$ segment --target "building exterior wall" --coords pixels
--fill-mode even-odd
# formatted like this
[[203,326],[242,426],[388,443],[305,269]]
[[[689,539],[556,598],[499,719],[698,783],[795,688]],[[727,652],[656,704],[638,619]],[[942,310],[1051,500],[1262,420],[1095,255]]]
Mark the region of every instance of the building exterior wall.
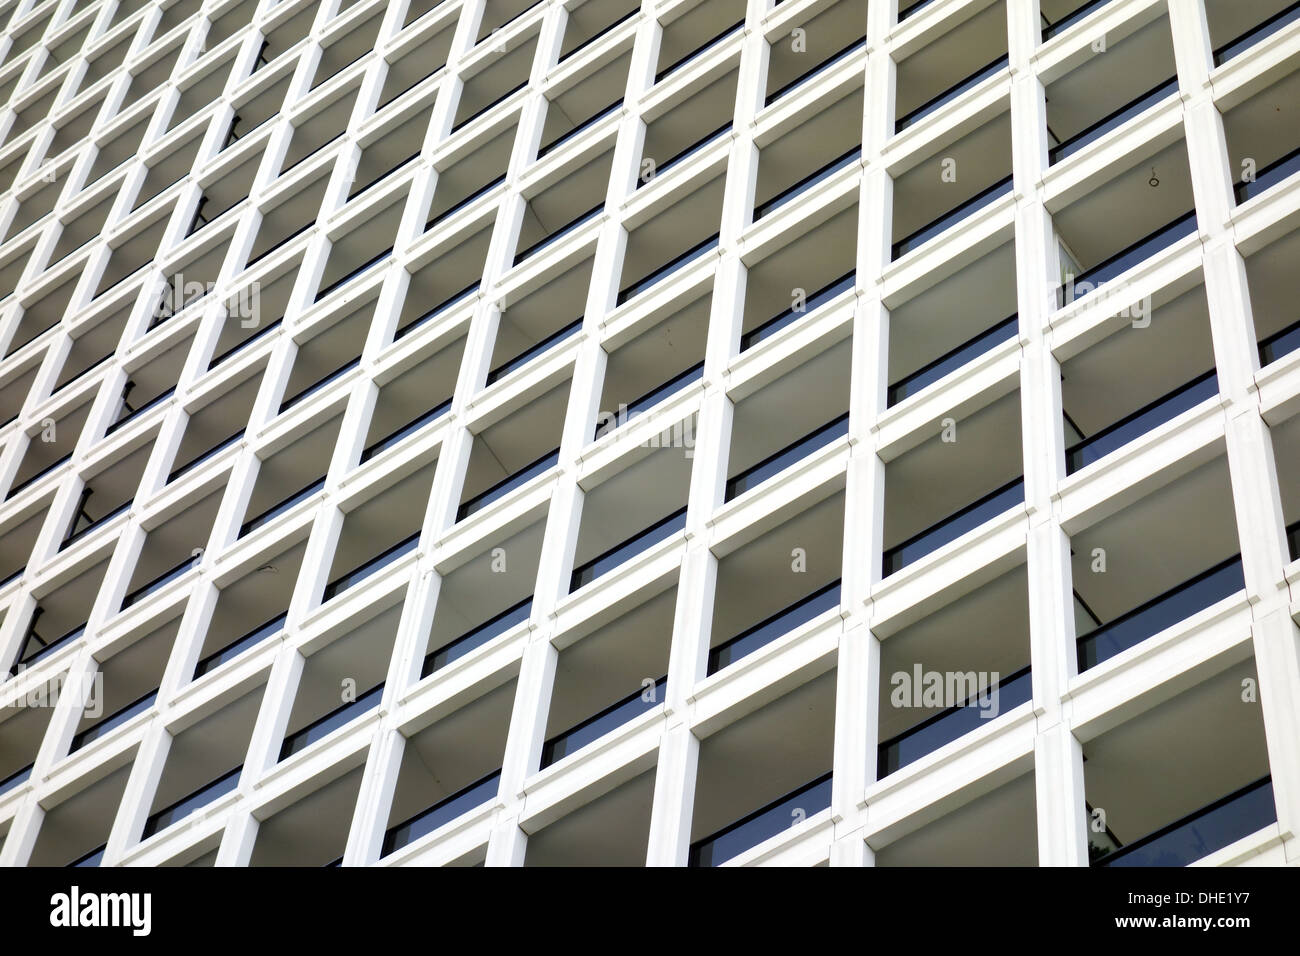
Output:
[[[735,858],[732,863],[869,866],[884,849],[1007,782],[1031,774],[1038,863],[1088,865],[1085,745],[1231,663],[1253,658],[1278,822],[1205,863],[1300,861],[1300,650],[1291,585],[1300,570],[1286,550],[1289,490],[1300,478],[1276,462],[1274,439],[1300,406],[1300,362],[1261,364],[1245,258],[1300,226],[1300,179],[1238,204],[1224,112],[1300,67],[1300,27],[1286,26],[1239,57],[1215,66],[1207,0],[1118,0],[1044,41],[1038,0],[937,0],[898,23],[897,0],[865,3],[864,44],[768,105],[770,50],[790,45],[827,0],[747,0],[744,27],[658,83],[664,28],[696,4],[650,0],[590,44],[568,51],[584,4],[541,0],[480,39],[480,24],[509,7],[491,0],[444,0],[408,22],[407,3],[294,0],[178,4],[16,0],[0,16],[0,269],[16,262],[0,290],[0,413],[0,487],[18,486],[43,430],[89,406],[60,464],[0,503],[1,554],[22,569],[0,587],[0,664],[16,666],[40,602],[70,600],[79,574],[103,564],[81,635],[0,683],[0,704],[21,702],[56,678],[70,679],[39,733],[16,729],[6,745],[29,750],[30,776],[0,795],[0,865],[27,865],[55,808],[121,770],[121,797],[107,818],[102,865],[250,864],[266,820],[360,767],[342,865],[524,864],[537,833],[653,768],[644,862],[685,866],[690,856],[702,752],[711,738],[815,679],[834,674],[830,805]],[[1120,293],[1136,300],[1203,281],[1219,396],[1109,460],[1066,474],[1061,364],[1114,329],[1118,301],[1096,296],[1061,305],[1054,215],[1100,188],[1131,152],[1184,138],[1198,230],[1127,272]],[[1070,536],[1220,453],[1227,469],[1246,585],[1242,594],[1087,673],[1075,663]],[[877,780],[883,649],[891,634],[993,575],[1017,567],[1026,575],[1032,700],[909,769]],[[894,575],[885,573],[888,467],[908,451],[1008,394],[1018,403],[1025,502]],[[744,544],[835,493],[842,497],[841,604],[717,674],[707,673],[722,562]],[[676,587],[663,703],[598,744],[539,772],[560,655],[575,639],[667,581]],[[915,398],[889,407],[891,310],[1011,239],[1019,333]],[[407,847],[381,854],[411,737],[513,681],[497,796]],[[737,404],[845,340],[850,343],[847,435],[743,497],[724,501]],[[1098,42],[1167,14],[1178,92],[1070,159],[1051,165],[1046,87],[1098,53]],[[677,425],[690,461],[684,529],[570,594],[592,491],[644,456],[653,439]],[[529,618],[432,677],[419,676],[446,579],[536,521],[542,526]],[[741,349],[748,274],[773,251],[849,208],[855,217],[854,286],[752,349]],[[896,178],[929,163],[940,191],[944,148],[1000,118],[1009,119],[1011,189],[931,242],[895,260]],[[374,644],[386,682],[381,703],[299,757],[278,760],[310,655],[386,609],[397,621],[391,644]],[[616,350],[710,285],[701,376],[645,415],[592,440]],[[236,787],[179,826],[143,836],[175,738],[260,688]],[[1007,66],[895,135],[898,65],[993,5],[1005,9]],[[769,216],[753,219],[765,148],[846,94],[861,95],[861,155]],[[556,463],[473,516],[455,520],[477,466],[475,439],[559,386],[565,386]],[[193,680],[221,594],[291,544],[304,547],[280,633],[207,678]],[[503,311],[590,256],[581,330],[516,372],[488,385]],[[641,294],[620,302],[638,229],[719,176],[718,245]],[[420,536],[412,549],[336,597],[325,599],[352,514],[406,477],[433,471],[418,507],[387,515]],[[175,627],[157,654],[157,700],[110,734],[69,754],[100,665],[160,628]],[[641,190],[649,125],[733,69],[737,78],[730,130]],[[277,519],[241,536],[264,461],[340,415],[321,489]],[[427,389],[451,400],[447,412],[363,463],[385,384],[464,338],[460,360]],[[601,213],[518,264],[537,214],[533,199],[611,150]],[[488,229],[479,288],[409,335],[393,338],[424,293],[411,274],[460,248]],[[623,105],[539,160],[552,100],[626,56]],[[64,547],[87,484],[149,435],[152,445],[128,508]],[[370,315],[349,333],[358,365],[284,411],[300,349],[362,308]],[[426,230],[442,174],[510,128],[501,182]],[[161,527],[212,500],[211,519],[184,526],[196,559],[187,571],[123,609]],[[217,421],[239,437],[177,478],[187,426],[253,375],[247,418]],[[353,198],[366,147],[416,115],[419,156]],[[281,203],[321,174],[326,183],[308,228],[248,266]],[[465,96],[494,64],[527,47],[526,84],[463,126]],[[271,279],[290,275],[282,323],[211,369],[235,322],[257,314]],[[210,247],[219,251],[209,292],[155,325],[156,284],[184,274]],[[124,382],[173,360],[175,390],[115,429]],[[110,358],[66,383],[65,359],[85,330],[126,314]],[[203,195],[250,157],[257,161],[244,197],[192,232]],[[445,38],[446,62],[381,107],[390,69]],[[292,170],[295,127],[355,93],[324,145]],[[229,140],[230,121],[271,78],[287,84],[265,125]],[[332,44],[359,35],[378,16],[377,40],[333,77],[316,64]],[[105,289],[115,252],[157,225],[140,271]],[[393,247],[388,257],[317,300],[318,290],[363,261],[347,237]],[[106,199],[112,206],[83,244],[56,258],[63,231]],[[311,27],[262,66],[263,37],[306,10]],[[95,161],[146,119],[142,144],[102,176]],[[44,331],[23,322],[72,279],[67,309]],[[129,37],[121,62],[86,86],[80,72]],[[63,153],[48,152],[88,104],[98,117]],[[151,167],[181,174],[145,203]],[[27,209],[52,182],[58,198],[31,224]],[[43,40],[18,49],[44,16]]]

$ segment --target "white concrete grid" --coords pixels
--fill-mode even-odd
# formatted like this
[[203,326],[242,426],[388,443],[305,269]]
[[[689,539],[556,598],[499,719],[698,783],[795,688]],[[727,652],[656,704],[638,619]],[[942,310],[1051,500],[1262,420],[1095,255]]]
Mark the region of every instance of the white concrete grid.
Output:
[[[180,616],[156,704],[113,734],[68,756],[84,700],[60,697],[27,782],[0,797],[1,866],[27,862],[47,811],[115,768],[132,765],[102,863],[147,866],[217,852],[217,865],[247,865],[261,819],[365,763],[343,863],[378,863],[405,737],[467,700],[518,677],[497,800],[384,859],[383,863],[521,865],[530,832],[656,766],[647,863],[678,866],[687,862],[700,740],[818,675],[836,671],[833,806],[732,862],[872,865],[876,849],[1013,776],[1033,771],[1041,864],[1087,865],[1081,735],[1141,710],[1173,678],[1249,640],[1256,662],[1279,822],[1237,855],[1300,863],[1300,654],[1279,490],[1268,427],[1300,409],[1300,362],[1260,373],[1240,245],[1300,225],[1300,188],[1294,182],[1236,208],[1217,99],[1287,71],[1300,55],[1300,30],[1290,26],[1250,55],[1215,70],[1202,0],[1121,1],[1043,44],[1037,0],[1007,0],[1009,67],[907,131],[893,136],[895,59],[954,28],[989,0],[940,0],[898,25],[896,0],[870,3],[865,46],[793,96],[764,107],[769,47],[829,0],[750,0],[743,32],[666,83],[653,83],[662,24],[694,3],[653,1],[591,47],[557,65],[570,3],[542,0],[483,43],[474,42],[488,0],[447,0],[403,29],[408,4],[361,0],[333,20],[339,0],[320,1],[308,38],[254,73],[262,35],[317,1],[207,2],[164,35],[155,35],[170,4],[18,0],[0,44],[0,170],[23,154],[14,187],[0,196],[0,227],[54,170],[62,191],[53,211],[0,245],[0,265],[31,251],[15,290],[0,289],[0,338],[12,347],[25,308],[59,284],[44,275],[64,222],[91,204],[82,193],[97,151],[123,132],[131,73],[180,48],[167,80],[127,113],[151,117],[143,148],[110,178],[117,193],[101,234],[51,271],[80,277],[64,320],[0,361],[0,371],[36,369],[19,416],[0,430],[0,484],[9,486],[43,423],[95,396],[71,460],[0,506],[0,528],[46,501],[50,509],[23,574],[0,588],[0,661],[13,661],[40,596],[104,559],[110,562],[83,636],[0,686],[1,705],[64,673],[95,673],[98,660]],[[1132,284],[1135,298],[1203,269],[1220,390],[1208,428],[1170,430],[1124,463],[1066,479],[1058,353],[1110,323],[1110,313],[1087,300],[1055,310],[1042,293],[1060,273],[1048,202],[1078,192],[1119,159],[1180,123],[1187,140],[1200,234],[1145,263]],[[1155,483],[1167,464],[1217,442],[1225,445],[1247,584],[1240,605],[1113,666],[1076,674],[1067,530]],[[946,756],[875,781],[881,624],[902,619],[984,567],[1023,564],[1029,579],[1033,703]],[[943,418],[1019,389],[1026,488],[1025,506],[903,571],[881,578],[886,462],[937,431]],[[563,633],[680,565],[666,698],[659,719],[622,741],[537,772]],[[841,606],[722,674],[705,677],[719,551],[794,514],[838,483],[846,501]],[[1020,332],[1009,358],[965,367],[918,400],[886,409],[889,297],[998,235],[1015,239]],[[723,505],[733,401],[851,334],[853,346],[849,437],[811,468]],[[1104,143],[1049,169],[1043,85],[1098,37],[1167,5],[1181,93]],[[686,530],[570,597],[584,487],[613,472],[653,433],[697,417]],[[421,682],[418,677],[442,575],[544,507],[548,516],[529,623],[457,665]],[[1010,111],[1014,192],[956,226],[947,240],[891,263],[892,176],[929,156],[948,133]],[[740,357],[746,254],[798,233],[855,192],[859,217],[856,289]],[[645,419],[592,443],[609,342],[656,322],[669,298],[713,280],[703,378]],[[308,649],[396,601],[403,607],[381,706],[298,759],[276,761]],[[208,808],[200,823],[140,839],[173,736],[266,679],[266,687],[237,790]],[[856,85],[864,89],[862,160],[760,225],[751,223],[759,156],[757,145]],[[474,433],[572,373],[558,466],[471,520],[454,522]],[[308,546],[281,637],[211,680],[189,681],[222,585],[303,535]],[[595,254],[582,331],[547,360],[484,391],[502,299],[573,262],[578,242]],[[337,599],[320,604],[346,511],[436,455],[438,463],[417,549]],[[725,170],[719,250],[645,296],[616,304],[630,224]],[[718,75],[723,57],[740,69],[732,132],[645,193],[635,190],[649,109]],[[467,337],[450,412],[399,449],[357,466],[381,381],[461,334]],[[322,491],[305,507],[236,541],[262,457],[343,409],[344,419]],[[578,233],[514,269],[528,191],[610,145],[614,149],[604,212]],[[392,343],[412,266],[491,219],[492,235],[480,291],[418,334]],[[222,487],[221,506],[196,569],[129,609],[118,611],[149,529]],[[373,295],[377,307],[356,369],[284,415],[278,413],[299,343]],[[624,107],[537,163],[548,93],[591,73],[631,43]],[[111,527],[59,550],[87,475],[162,421],[134,503]],[[439,167],[518,119],[505,183],[426,234]],[[265,366],[244,437],[182,478],[167,483],[189,416]],[[206,369],[227,318],[221,303],[247,285],[298,268],[284,323],[235,360]],[[389,262],[315,304],[330,246],[406,192]],[[450,131],[464,82],[517,39],[538,35],[528,86],[455,133]],[[362,146],[393,120],[433,104],[419,160],[347,204]],[[150,331],[151,277],[164,277],[214,243],[227,242],[216,293]],[[245,272],[263,214],[323,168],[331,173],[316,225]],[[173,397],[106,438],[128,373],[193,334]],[[126,303],[132,313],[113,358],[66,389],[54,390],[74,333]],[[360,81],[360,91],[342,136],[280,178],[292,125]],[[387,60],[454,22],[447,64],[377,113]],[[250,194],[210,228],[185,237],[206,185],[265,147]],[[166,216],[157,256],[140,276],[91,302],[112,246]],[[250,141],[222,149],[236,104],[280,76],[291,76],[283,107]],[[376,49],[309,91],[324,45],[383,9]],[[149,166],[195,135],[203,138],[191,173],[133,212]],[[47,162],[45,145],[88,104],[101,110],[88,140]],[[192,117],[172,116],[193,80],[227,71],[218,100]],[[132,37],[123,65],[72,96],[91,57]],[[204,43],[211,22],[237,8],[252,21],[209,50]],[[88,26],[81,52],[49,72],[43,52]],[[10,142],[19,113],[53,93],[48,115]],[[44,41],[11,63],[14,38],[44,17]],[[102,180],[90,188],[94,203],[112,194]]]

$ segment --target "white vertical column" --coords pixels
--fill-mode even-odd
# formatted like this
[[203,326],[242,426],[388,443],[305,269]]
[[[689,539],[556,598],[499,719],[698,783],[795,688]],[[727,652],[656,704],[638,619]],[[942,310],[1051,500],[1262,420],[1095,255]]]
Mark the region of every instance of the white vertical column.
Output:
[[652,84],[654,67],[651,56],[657,24],[649,18],[638,27],[625,94],[625,111],[616,142],[605,206],[610,215],[598,236],[584,318],[584,337],[578,349],[559,451],[561,473],[553,494],[544,533],[532,612],[534,629],[525,648],[507,740],[500,793],[506,804],[493,827],[487,851],[487,866],[521,866],[526,852],[526,836],[517,824],[523,808],[519,795],[525,779],[539,764],[558,655],[553,643],[550,617],[556,604],[567,594],[581,517],[582,491],[576,483],[577,458],[589,440],[600,397],[606,356],[596,333],[605,314],[615,305],[626,238],[617,210],[635,187],[635,168],[643,127],[637,108],[639,96]]
[[864,839],[866,812],[859,808],[867,787],[875,781],[879,715],[880,643],[870,629],[872,587],[880,580],[884,506],[884,464],[877,452],[876,422],[885,410],[888,370],[889,314],[881,298],[879,284],[890,259],[892,182],[881,161],[881,151],[891,136],[896,65],[882,41],[894,24],[892,4],[872,3],[867,12],[861,144],[864,172],[859,185],[856,272],[849,406],[849,452],[845,480],[845,526],[841,575],[841,613],[845,620],[837,657],[836,713],[831,807],[835,826],[830,856],[832,866],[874,866],[874,856]]
[[9,867],[26,866],[30,857],[46,813],[34,799],[25,799],[15,814],[3,844],[0,844],[0,866]]
[[1088,862],[1081,748],[1060,702],[1075,672],[1073,609],[1068,540],[1053,512],[1052,497],[1064,476],[1064,441],[1060,367],[1051,349],[1048,325],[1054,306],[1058,267],[1053,225],[1039,190],[1048,155],[1045,96],[1041,82],[1033,72],[1030,60],[1040,40],[1040,12],[1037,0],[1008,0],[1008,21],[1011,70],[1012,161],[1017,201],[1015,234],[1021,346],[1021,423],[1026,506],[1029,513],[1026,554],[1033,706],[1038,714],[1034,777],[1039,862],[1048,866],[1083,866]]
[[343,862],[343,866],[361,866],[374,864],[380,858],[393,798],[399,777],[405,743],[403,735],[395,730],[381,730],[376,735],[370,746],[347,839]]
[[1276,809],[1287,862],[1293,866],[1300,861],[1300,677],[1300,633],[1287,607],[1274,607],[1263,615],[1257,608],[1253,631],[1255,660],[1259,681],[1259,691]]
[[660,742],[648,843],[647,866],[685,866],[688,860],[700,742],[691,730],[688,720],[690,709],[687,702],[697,680],[705,675],[710,632],[710,621],[716,584],[717,560],[706,547],[689,550],[683,559],[679,580],[666,690],[666,704],[671,716]]
[[[705,390],[697,417],[687,517],[687,548],[680,569],[666,698],[670,719],[660,744],[647,857],[648,866],[684,866],[688,861],[700,743],[689,727],[689,700],[696,683],[706,676],[718,563],[710,548],[707,522],[723,500],[734,410],[725,390],[724,373],[735,354],[741,334],[747,275],[735,245],[750,220],[760,154],[751,137],[753,118],[762,106],[762,80],[766,66],[765,40],[759,31],[747,32],[741,50],[737,98],[733,113],[733,133],[719,225],[719,256],[713,284],[704,371]],[[764,0],[748,0],[747,25],[757,25],[768,8]]]
[[486,866],[522,866],[527,840],[518,823],[524,809],[521,795],[524,779],[539,766],[558,655],[547,631],[532,631],[524,650],[509,727],[501,775],[500,794],[506,805],[495,821],[488,845]]
[[1181,89],[1186,97],[1185,130],[1199,227],[1204,241],[1204,276],[1220,395],[1226,402],[1225,444],[1247,594],[1251,600],[1254,654],[1259,683],[1259,696],[1279,824],[1289,862],[1300,860],[1300,663],[1300,634],[1290,616],[1290,592],[1284,570],[1289,558],[1278,476],[1269,427],[1260,414],[1253,378],[1258,370],[1257,341],[1244,261],[1237,249],[1229,219],[1234,209],[1233,183],[1236,171],[1231,167],[1223,121],[1207,80],[1213,62],[1203,0],[1170,0],[1170,17]]
[[[876,754],[878,746],[880,643],[865,624],[847,629],[841,637],[837,661],[836,713],[831,808],[835,826],[831,865],[870,865],[873,861],[864,839],[865,813],[859,806],[866,789],[876,778]],[[856,843],[858,850],[847,851],[845,847]]]

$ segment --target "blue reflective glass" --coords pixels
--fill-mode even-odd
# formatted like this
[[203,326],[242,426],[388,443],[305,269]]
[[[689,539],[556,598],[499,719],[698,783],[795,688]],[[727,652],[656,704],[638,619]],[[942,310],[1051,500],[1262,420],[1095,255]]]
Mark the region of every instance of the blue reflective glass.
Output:
[[117,727],[121,726],[134,717],[148,710],[156,700],[157,692],[156,690],[129,704],[78,734],[73,739],[69,753],[74,752],[89,743],[104,736]]
[[416,533],[362,565],[343,575],[329,584],[324,591],[323,599],[328,600],[367,578],[411,551],[417,546],[420,532]]
[[1300,348],[1300,321],[1267,338],[1259,343],[1261,365],[1265,366],[1288,354]]
[[416,433],[426,425],[445,414],[450,408],[452,400],[448,399],[438,406],[425,413],[381,439],[366,448],[362,453],[359,461],[364,462],[396,445],[409,436]]
[[62,635],[48,642],[41,644],[32,633],[22,653],[18,659],[25,665],[32,664],[58,648],[70,643],[78,638],[84,633],[86,624],[82,624]]
[[106,436],[114,432],[150,409],[158,406],[171,397],[175,391],[175,386],[171,386],[157,396],[133,410],[129,410],[127,414],[109,425],[104,432]]
[[528,84],[526,80],[506,91],[487,104],[453,125],[452,129],[453,133],[471,123],[505,101],[513,95],[521,90]]
[[1002,321],[889,387],[887,402],[889,406],[893,406],[943,378],[1000,344],[1014,338],[1018,332],[1018,313]]
[[1112,0],[1089,0],[1055,22],[1044,27],[1042,31],[1042,37],[1044,41],[1059,34],[1092,13],[1107,5]]
[[1265,778],[1151,835],[1100,858],[1094,865],[1107,867],[1186,866],[1275,822],[1277,818],[1271,778]]
[[433,308],[400,328],[395,332],[394,341],[402,338],[428,323],[440,314],[477,292],[480,286],[480,281],[476,280],[475,282],[444,300]]
[[539,148],[536,158],[540,159],[564,143],[577,136],[620,108],[624,101],[620,98],[571,129],[545,145]]
[[1300,18],[1300,2],[1292,5],[1221,47],[1214,52],[1214,61],[1216,66],[1221,65],[1236,56],[1292,23]]
[[86,536],[128,510],[134,502],[134,498],[124,502],[99,518],[95,519],[89,524],[77,530],[64,539],[60,546],[61,549]]
[[840,580],[817,590],[712,649],[708,659],[708,673],[712,674],[750,654],[796,628],[840,604]]
[[559,449],[557,448],[494,485],[485,491],[463,503],[458,509],[457,520],[462,520],[479,511],[556,465],[559,460]]
[[990,205],[1002,196],[1011,192],[1013,187],[1013,178],[1009,176],[991,186],[905,238],[894,244],[892,248],[892,258],[897,259],[918,248],[968,217],[980,209]]
[[747,850],[783,832],[792,826],[830,806],[832,787],[831,774],[826,775],[767,806],[714,835],[694,845],[691,850],[691,865],[705,867],[717,866]]
[[126,608],[137,602],[142,598],[160,589],[173,580],[181,576],[197,564],[199,560],[199,555],[192,555],[173,568],[147,583],[128,595],[123,601],[122,608]]
[[895,122],[895,133],[900,132],[918,122],[1003,69],[1009,62],[1008,54],[1003,54],[996,59],[963,79]]
[[729,121],[703,136],[663,162],[654,167],[652,175],[637,178],[636,189],[647,185],[657,177],[681,163],[691,156],[701,151],[731,131],[733,122]]
[[385,836],[381,854],[386,855],[409,844],[494,798],[498,791],[500,774],[498,770],[441,801],[407,821],[390,829]]
[[667,67],[656,74],[655,80],[656,84],[681,67],[701,56],[710,49],[741,29],[744,25],[746,19],[742,19],[725,28]]
[[213,802],[225,794],[235,790],[238,784],[241,766],[216,779],[188,796],[153,815],[146,821],[143,836],[147,837],[162,831],[172,824],[181,820],[195,811]]
[[1030,700],[1032,695],[1032,682],[1030,670],[1026,668],[1000,681],[996,688],[982,697],[978,695],[961,705],[950,708],[931,717],[879,746],[877,776],[886,776],[976,729],[993,719]]
[[325,478],[322,477],[265,511],[244,523],[241,527],[239,535],[241,537],[251,531],[266,524],[295,505],[308,498],[324,487]]
[[540,767],[544,768],[579,750],[628,722],[640,714],[653,709],[663,702],[663,693],[668,678],[662,677],[650,688],[643,688],[567,731],[546,742],[543,748]]
[[1151,90],[1144,93],[1132,101],[1081,132],[1067,139],[1049,150],[1049,163],[1053,164],[1075,153],[1176,92],[1178,88],[1178,77],[1173,77]]
[[856,281],[856,272],[850,272],[829,283],[806,298],[799,309],[789,308],[767,320],[757,327],[742,335],[740,346],[741,352],[774,335],[809,313],[855,287]]
[[848,415],[845,414],[786,447],[727,481],[725,491],[725,500],[730,500],[756,487],[821,448],[848,434]]
[[619,293],[617,299],[618,304],[622,304],[634,296],[647,289],[706,253],[717,247],[719,236],[715,234],[684,253]]
[[1017,478],[1012,482],[932,526],[924,532],[885,552],[884,559],[884,571],[886,575],[893,573],[1023,502],[1024,498],[1023,478]]
[[1195,233],[1199,227],[1193,210],[1130,246],[1093,268],[1077,276],[1070,277],[1061,288],[1064,304],[1068,304],[1111,281],[1180,239]]
[[416,151],[393,165],[387,170],[349,193],[346,201],[350,201],[355,197],[366,191],[419,158],[420,151]]
[[241,429],[211,447],[197,457],[173,470],[167,477],[168,483],[191,471],[223,450],[238,442],[244,435],[245,430]]
[[71,460],[72,453],[70,452],[59,459],[43,468],[28,478],[10,488],[6,498],[12,498],[21,491],[33,485]]
[[671,536],[685,527],[687,510],[683,508],[619,545],[576,569],[571,576],[570,591],[574,591],[636,555]]
[[426,222],[425,229],[427,230],[469,205],[505,181],[505,175],[503,174],[475,190],[463,199],[458,201],[443,211],[432,216]]
[[387,261],[391,256],[392,248],[390,247],[350,271],[319,290],[316,294],[314,301],[319,301],[334,291],[373,268]]
[[106,849],[106,844],[101,846],[82,857],[68,864],[69,867],[96,867],[100,866]]
[[702,377],[703,363],[701,362],[622,407],[616,417],[605,416],[598,424],[593,436],[594,440],[652,408],[670,395],[679,391]]
[[516,625],[528,619],[530,615],[532,598],[530,597],[472,629],[439,649],[427,655],[423,664],[421,678],[425,677],[487,643]]
[[861,146],[855,146],[852,150],[842,155],[755,208],[753,217],[755,221],[770,214],[804,193],[820,182],[829,178],[842,169],[859,161],[861,157]]
[[1137,439],[1218,393],[1217,375],[1209,373],[1180,388],[1096,434],[1071,447],[1066,453],[1067,473],[1071,474]]
[[279,757],[282,761],[341,728],[363,714],[379,706],[385,686],[381,683],[355,699],[338,707],[302,729],[286,737],[283,741]]
[[638,13],[640,8],[637,6],[620,16],[614,21],[600,30],[590,37],[560,55],[557,62],[561,63],[590,46]]
[[854,40],[846,46],[810,69],[766,96],[764,103],[765,107],[795,89],[801,86],[819,74],[830,69],[866,45],[866,40],[865,36]]
[[1244,586],[1243,568],[1238,555],[1085,635],[1078,639],[1078,667],[1081,672],[1095,666],[1171,626],[1240,591]]
[[491,385],[513,371],[522,367],[536,357],[575,334],[582,328],[583,319],[579,318],[573,322],[490,371],[486,379],[486,384]]
[[360,365],[360,356],[341,366],[315,382],[309,385],[291,397],[284,400],[280,406],[279,411],[283,412],[300,403],[311,395],[321,390],[347,373]]
[[594,219],[604,211],[604,204],[602,200],[602,203],[585,212],[537,242],[516,254],[512,262],[516,264],[557,242],[578,229],[586,223]]
[[938,0],[918,0],[909,6],[904,7],[900,4],[898,19],[899,23],[928,7],[934,4]]
[[1253,181],[1239,183],[1235,188],[1236,203],[1241,204],[1285,180],[1300,171],[1300,148],[1265,167],[1257,172]]
[[281,614],[244,635],[200,661],[195,670],[193,677],[195,679],[215,669],[228,661],[233,659],[272,635],[280,632],[283,628],[287,615]]
[[0,781],[0,795],[17,788],[29,779],[34,764],[30,764]]

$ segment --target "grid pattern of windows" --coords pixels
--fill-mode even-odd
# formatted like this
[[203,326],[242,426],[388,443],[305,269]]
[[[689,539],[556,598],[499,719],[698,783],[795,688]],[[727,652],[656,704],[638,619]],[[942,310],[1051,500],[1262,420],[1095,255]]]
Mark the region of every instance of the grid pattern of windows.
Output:
[[1134,865],[1300,861],[1300,603],[1300,324],[1300,3],[1257,0],[0,0],[0,726],[0,865],[921,865]]

